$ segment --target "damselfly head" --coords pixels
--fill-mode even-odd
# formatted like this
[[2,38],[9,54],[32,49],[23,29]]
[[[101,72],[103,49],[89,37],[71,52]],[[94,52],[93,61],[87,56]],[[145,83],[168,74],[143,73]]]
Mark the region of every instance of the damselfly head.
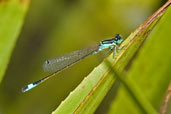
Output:
[[120,44],[123,40],[121,35],[120,34],[116,34],[114,40],[114,41],[116,44]]

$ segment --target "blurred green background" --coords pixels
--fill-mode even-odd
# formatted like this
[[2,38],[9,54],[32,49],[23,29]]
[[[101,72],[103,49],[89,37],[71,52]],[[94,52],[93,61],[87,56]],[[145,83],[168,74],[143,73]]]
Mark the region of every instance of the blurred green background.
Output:
[[[31,2],[29,10],[25,19],[25,22],[11,57],[6,73],[0,86],[0,114],[48,114],[55,110],[62,100],[64,100],[67,96],[83,79],[96,66],[103,60],[103,54],[91,56],[69,68],[63,71],[56,76],[30,91],[25,93],[21,93],[21,88],[30,83],[42,78],[48,74],[43,72],[42,65],[46,59],[52,58],[69,52],[87,47],[100,41],[114,36],[116,33],[120,33],[125,38],[149,16],[155,12],[160,6],[166,2],[166,1],[161,0],[89,0],[34,0]],[[109,94],[96,112],[96,114],[104,114],[109,106],[109,101],[113,97]]]

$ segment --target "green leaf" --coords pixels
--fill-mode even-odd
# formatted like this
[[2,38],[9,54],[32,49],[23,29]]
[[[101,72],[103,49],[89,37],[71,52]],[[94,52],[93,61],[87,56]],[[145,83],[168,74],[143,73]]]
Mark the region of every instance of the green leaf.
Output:
[[[104,61],[88,75],[74,91],[70,93],[70,94],[60,105],[53,113],[54,114],[65,114],[76,113],[87,114],[94,113],[94,112],[101,102],[115,81],[115,78],[113,73],[111,73],[109,66],[107,66]],[[170,3],[169,4],[167,3],[160,9],[155,13],[146,21],[131,34],[122,44],[122,45],[126,46],[122,49],[117,57],[113,58],[112,55],[107,58],[107,60],[111,62],[115,69],[119,72],[123,72],[124,68],[126,67],[140,47],[143,43],[144,41],[155,26],[158,21],[163,14],[163,13]],[[122,108],[122,106],[119,107]]]
[[[153,30],[148,38],[145,42],[145,45],[140,49],[138,54],[135,60],[133,61],[132,66],[129,70],[127,76],[128,74],[127,78],[133,80],[136,85],[140,90],[142,94],[152,105],[157,111],[159,111],[167,88],[171,79],[170,73],[171,73],[170,69],[171,65],[171,53],[169,50],[171,47],[170,43],[171,41],[170,37],[171,37],[170,27],[171,25],[171,7],[169,7],[167,11],[156,26],[154,30]],[[115,114],[113,113],[120,114],[130,113],[133,114],[141,114],[142,112],[137,108],[137,104],[131,98],[127,92],[124,87],[122,87],[119,92],[116,98],[113,102],[110,108],[109,113],[110,114]]]
[[3,78],[3,76],[7,68],[13,48],[14,48],[17,38],[21,30],[21,29],[28,6],[28,4],[29,0],[4,0],[0,1],[0,83]]

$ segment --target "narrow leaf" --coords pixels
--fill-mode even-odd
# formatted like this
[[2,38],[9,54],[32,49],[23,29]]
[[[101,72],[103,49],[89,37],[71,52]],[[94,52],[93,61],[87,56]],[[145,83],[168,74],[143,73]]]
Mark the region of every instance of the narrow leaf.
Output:
[[0,0],[0,83],[6,70],[10,59],[11,54],[16,42],[18,36],[21,30],[21,29],[28,6],[28,4],[29,0]]
[[[70,93],[70,94],[60,105],[53,113],[54,114],[68,114],[73,113],[80,114],[89,114],[94,113],[94,112],[105,96],[111,87],[115,80],[115,79],[109,68],[105,63],[106,62],[102,62],[99,66],[94,69],[81,83],[74,91]],[[143,42],[149,34],[150,32],[163,14],[165,10],[168,6],[171,3],[167,3],[162,7],[141,25],[123,42],[121,46],[123,45],[125,46],[120,52],[118,56],[114,58],[113,57],[112,55],[107,58],[107,60],[111,62],[112,65],[117,71],[122,72],[126,66],[132,58]]]
[[[141,48],[137,57],[133,62],[132,67],[129,69],[127,77],[131,79],[136,83],[136,87],[140,88],[140,90],[147,100],[152,104],[154,108],[158,111],[160,110],[160,106],[161,104],[168,86],[171,79],[170,73],[171,73],[170,69],[171,65],[171,53],[169,50],[171,47],[170,43],[171,39],[170,40],[171,35],[170,28],[171,24],[170,19],[171,21],[171,7],[169,7],[167,11],[156,26],[154,30],[153,30],[145,43],[145,45]],[[127,92],[123,87],[119,92],[115,100],[112,104],[109,113],[110,114],[116,113],[117,114],[123,114],[128,112],[132,114],[139,114],[143,113],[139,110],[138,111],[137,105],[130,97]]]

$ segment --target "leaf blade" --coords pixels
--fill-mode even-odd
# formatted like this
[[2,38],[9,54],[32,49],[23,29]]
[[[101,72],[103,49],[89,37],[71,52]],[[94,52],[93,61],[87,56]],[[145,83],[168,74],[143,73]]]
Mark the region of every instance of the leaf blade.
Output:
[[[145,96],[146,99],[152,104],[155,109],[159,111],[160,104],[165,93],[165,92],[170,80],[171,80],[170,75],[170,70],[169,70],[171,66],[170,62],[171,60],[171,53],[167,50],[171,48],[169,44],[169,38],[171,35],[169,31],[170,31],[169,25],[171,25],[170,21],[171,17],[171,8],[169,7],[166,13],[159,22],[156,27],[151,34],[143,47],[140,52],[138,56],[134,62],[128,73],[128,77],[133,79],[136,84],[141,90]],[[136,104],[130,98],[128,94],[123,87],[118,94],[117,98],[116,99],[112,104],[109,113],[123,113],[130,112],[133,114],[137,114],[141,113],[138,109],[137,111]],[[164,40],[161,38],[165,38]]]
[[[53,112],[53,114],[66,113],[89,113],[93,113],[104,97],[105,96],[115,80],[116,79],[112,76],[114,75],[110,75],[108,67],[106,66],[104,62],[101,64],[90,73],[88,77],[84,80],[83,81],[66,99],[66,100],[62,102],[60,106]],[[111,54],[111,56],[108,59],[115,67],[118,71],[123,71],[123,70],[129,62],[133,56],[139,48],[148,35],[155,25],[156,23],[162,15],[165,10],[170,4],[170,3],[164,6],[152,16],[143,24],[132,33],[123,43],[125,46],[125,48],[120,52],[119,56],[113,59]],[[88,81],[87,80],[91,81],[94,83],[93,84],[87,91],[87,87],[86,89],[79,90],[79,88],[81,88],[83,84],[89,85]],[[75,95],[78,91],[80,93],[78,97],[82,96],[81,97],[81,98],[76,99]],[[96,97],[99,97],[98,101],[95,100],[97,100]],[[103,93],[98,96],[99,95],[98,92],[101,93]],[[81,96],[81,92],[85,94],[83,94]],[[101,72],[100,74],[97,72]],[[93,78],[95,78],[94,79],[90,79]],[[95,81],[93,82],[92,80],[93,80]],[[107,86],[102,86],[105,85]],[[94,96],[92,95],[95,94]],[[76,105],[74,104],[77,103]],[[93,105],[92,103],[93,101]]]
[[8,63],[10,59],[11,54],[16,42],[18,36],[21,29],[22,25],[24,21],[24,17],[27,11],[29,1],[28,0],[24,1],[17,0],[12,0],[8,1],[0,1],[0,36],[0,70],[0,83],[2,80],[8,65]]

